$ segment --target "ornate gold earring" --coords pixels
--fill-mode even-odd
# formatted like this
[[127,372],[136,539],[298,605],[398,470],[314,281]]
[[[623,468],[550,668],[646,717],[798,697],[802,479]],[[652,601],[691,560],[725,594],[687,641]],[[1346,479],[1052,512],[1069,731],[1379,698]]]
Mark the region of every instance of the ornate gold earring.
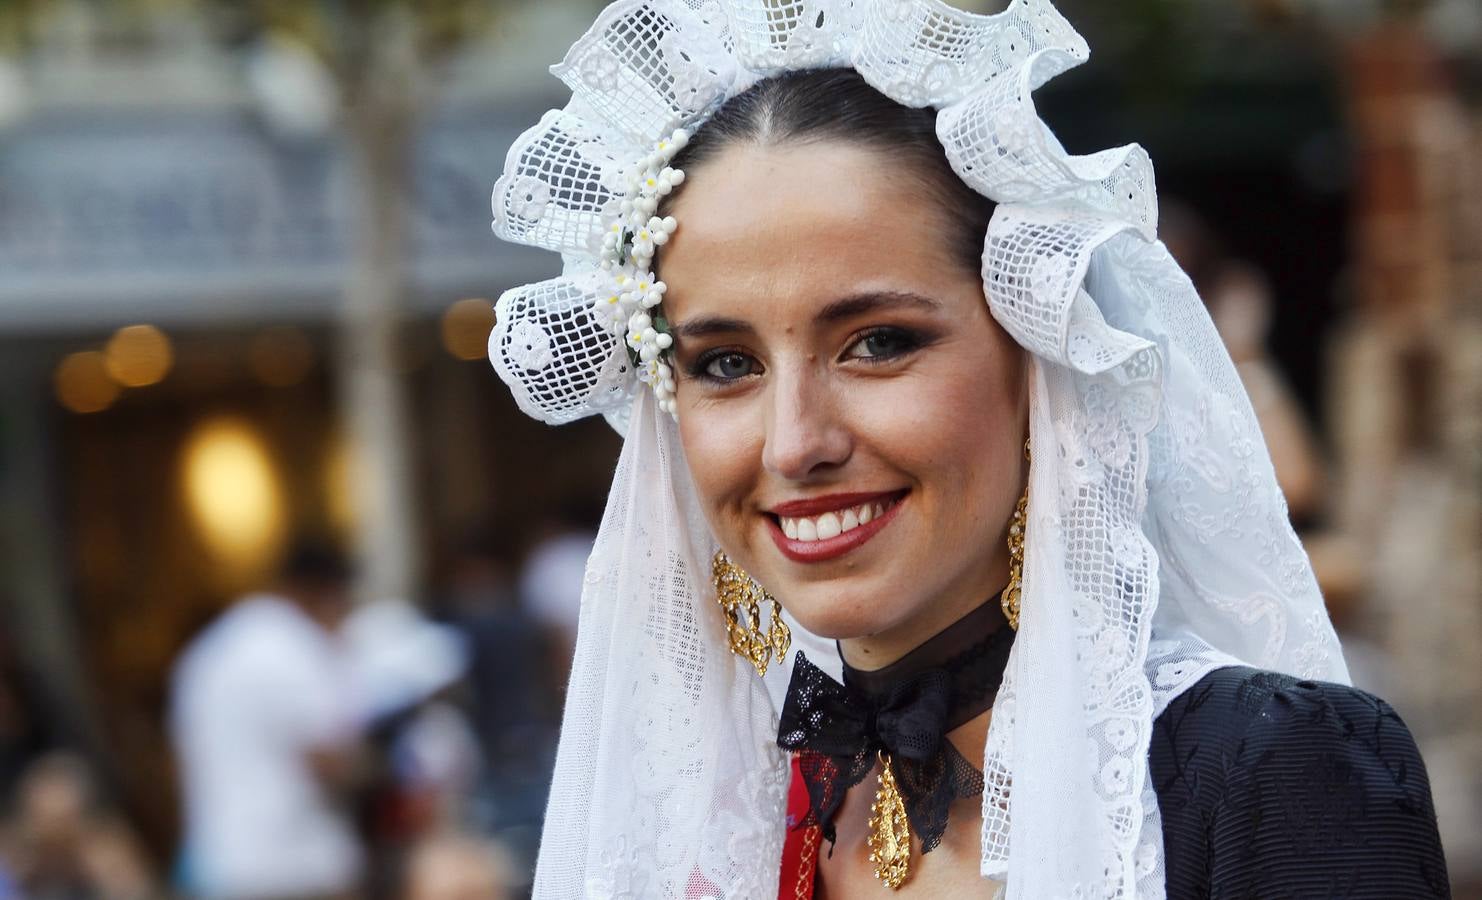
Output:
[[[1008,528],[1007,543],[1010,554],[1010,565],[1009,582],[1001,595],[1001,606],[1010,626],[1013,630],[1018,630],[1020,618],[1022,591],[1021,587],[1025,538],[1027,526],[1028,483],[1018,502]],[[1026,460],[1030,459],[1030,443],[1026,440],[1024,453]]]
[[[791,639],[790,629],[782,619],[780,603],[722,552],[717,552],[713,561],[712,577],[718,600],[726,619],[727,636],[731,652],[750,661],[760,676],[764,675],[773,659],[780,663],[790,647]],[[770,626],[766,632],[762,632],[760,607],[762,602],[771,602],[773,606]]]

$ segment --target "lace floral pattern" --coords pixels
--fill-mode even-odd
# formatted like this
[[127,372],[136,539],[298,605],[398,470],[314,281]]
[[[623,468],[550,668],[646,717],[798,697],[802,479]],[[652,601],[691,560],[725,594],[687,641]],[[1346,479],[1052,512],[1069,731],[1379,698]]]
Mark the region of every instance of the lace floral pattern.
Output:
[[510,355],[515,363],[528,371],[539,372],[549,367],[555,361],[550,335],[535,323],[526,321],[521,323],[510,331],[511,346]]
[[[1150,512],[1163,539],[1160,548],[1165,579],[1171,581],[1176,602],[1165,611],[1165,621],[1184,621],[1191,607],[1224,615],[1227,625],[1205,624],[1200,633],[1233,637],[1221,649],[1226,655],[1266,668],[1340,681],[1347,675],[1308,560],[1292,528],[1247,396],[1212,328],[1202,328],[1171,344],[1168,329],[1186,315],[1204,316],[1193,287],[1161,245],[1115,240],[1110,246],[1106,280],[1124,295],[1147,305],[1108,312],[1109,321],[1121,316],[1163,323],[1150,337],[1169,349],[1169,371],[1155,443],[1167,449],[1151,485]],[[1191,645],[1182,654],[1202,665],[1210,659]]]
[[[701,855],[700,869],[708,886],[714,889],[716,897],[772,897],[778,894],[777,871],[772,867],[741,863],[746,860],[779,859],[786,834],[778,829],[756,829],[755,824],[760,816],[781,815],[786,807],[788,768],[785,758],[777,755],[773,764],[745,774],[735,786],[735,794],[706,828],[706,850]],[[716,861],[726,861],[722,867],[716,867]]]
[[586,881],[585,896],[608,898],[615,900],[639,900],[647,896],[648,884],[647,870],[640,859],[637,846],[629,841],[627,835],[618,835],[610,846],[597,853],[598,864],[593,873]]
[[[1035,466],[1031,478],[1031,544],[1039,527],[1082,550],[1060,567],[1042,558],[1025,577],[1039,596],[1063,598],[1074,643],[1073,658],[1041,640],[1056,629],[1033,622],[1046,611],[1026,609],[1016,667],[1011,667],[1013,695],[1067,734],[1081,728],[1085,753],[1066,755],[1051,784],[1016,762],[1028,753],[1016,719],[1005,722],[996,712],[990,735],[985,771],[1013,773],[1009,779],[989,779],[984,798],[984,873],[1009,877],[1010,893],[1023,889],[1026,896],[1132,897],[1137,883],[1135,848],[1143,832],[1145,754],[1152,717],[1152,694],[1143,667],[1150,611],[1157,595],[1156,555],[1139,526],[1145,505],[1149,434],[1157,423],[1162,365],[1152,342],[1110,328],[1097,301],[1080,288],[1097,250],[1127,228],[1093,218],[1004,205],[990,227],[984,265],[991,309],[1007,330],[1036,347],[1037,415],[1032,414],[1032,433],[1053,435],[1060,466]],[[1029,817],[1033,841],[1043,826],[1046,846],[1054,823],[1027,816],[1024,810],[1045,804],[1068,781],[1078,786],[1079,803],[1100,813],[1082,820],[1081,833],[1061,841],[1069,850],[1030,860],[1022,889],[1011,874],[1011,840]],[[1050,422],[1046,411],[1056,408],[1074,411],[1060,423]],[[1061,692],[1074,684],[1080,700],[1072,707]],[[1055,875],[1035,875],[1051,867]]]

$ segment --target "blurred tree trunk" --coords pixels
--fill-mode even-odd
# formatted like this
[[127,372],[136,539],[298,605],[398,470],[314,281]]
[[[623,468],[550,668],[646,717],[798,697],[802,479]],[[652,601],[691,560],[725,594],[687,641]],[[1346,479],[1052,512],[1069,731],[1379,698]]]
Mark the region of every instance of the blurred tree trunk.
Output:
[[356,515],[354,549],[360,575],[357,593],[362,600],[393,598],[415,600],[421,565],[411,419],[401,357],[401,331],[412,253],[410,214],[412,163],[419,65],[411,29],[401,16],[390,14],[355,28],[369,39],[355,41],[338,74],[345,105],[344,131],[350,162],[352,205],[348,279],[340,309],[341,333],[338,380],[355,460]]
[[64,532],[48,496],[56,484],[54,455],[47,451],[56,444],[49,432],[50,385],[45,381],[45,367],[27,353],[0,368],[0,458],[0,564],[7,570],[9,587],[0,600],[0,628],[38,700],[45,706],[50,741],[85,749],[98,760],[106,760],[98,713],[88,682],[72,607],[64,599],[69,593],[59,574],[66,570],[59,536]]
[[290,39],[317,57],[334,81],[340,101],[340,135],[350,162],[351,228],[349,238],[349,268],[339,313],[340,334],[337,381],[350,443],[355,496],[353,547],[358,564],[360,599],[395,598],[413,600],[422,575],[420,525],[412,420],[405,385],[401,335],[413,253],[411,218],[412,164],[419,104],[428,94],[423,85],[431,69],[478,35],[488,34],[498,16],[517,4],[515,0],[195,0],[215,14],[229,43],[238,44],[266,36]]

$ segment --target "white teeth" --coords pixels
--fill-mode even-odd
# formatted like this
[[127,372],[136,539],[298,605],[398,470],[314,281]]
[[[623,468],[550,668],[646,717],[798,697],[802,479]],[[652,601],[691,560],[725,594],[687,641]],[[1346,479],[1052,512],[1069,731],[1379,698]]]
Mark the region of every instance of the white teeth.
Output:
[[818,530],[814,520],[806,518],[797,519],[797,540],[805,542],[813,542],[819,540]]
[[831,539],[881,517],[894,502],[867,503],[835,512],[827,512],[811,518],[801,518],[779,517],[781,529],[788,539],[805,542],[811,542]]
[[839,517],[831,512],[820,515],[817,520],[817,535],[820,540],[827,540],[837,536],[843,532]]

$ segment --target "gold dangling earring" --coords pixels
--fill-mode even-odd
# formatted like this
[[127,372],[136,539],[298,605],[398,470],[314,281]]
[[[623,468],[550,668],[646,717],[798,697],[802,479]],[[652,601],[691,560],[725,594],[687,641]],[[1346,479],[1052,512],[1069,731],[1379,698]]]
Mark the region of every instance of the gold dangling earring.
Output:
[[[750,661],[760,677],[765,674],[774,657],[779,664],[790,648],[791,638],[790,629],[782,618],[780,603],[743,570],[730,561],[724,552],[717,552],[713,561],[712,577],[718,600],[726,620],[727,636],[731,652]],[[766,600],[773,604],[770,628],[764,633],[761,629],[760,604]]]
[[[1018,502],[1008,528],[1007,543],[1010,554],[1010,565],[1009,582],[1001,595],[1001,606],[1011,628],[1017,631],[1019,627],[1022,592],[1021,586],[1025,538],[1027,530],[1027,518],[1028,486],[1026,482],[1025,489]],[[1027,461],[1031,459],[1029,441],[1026,438],[1024,454]]]

